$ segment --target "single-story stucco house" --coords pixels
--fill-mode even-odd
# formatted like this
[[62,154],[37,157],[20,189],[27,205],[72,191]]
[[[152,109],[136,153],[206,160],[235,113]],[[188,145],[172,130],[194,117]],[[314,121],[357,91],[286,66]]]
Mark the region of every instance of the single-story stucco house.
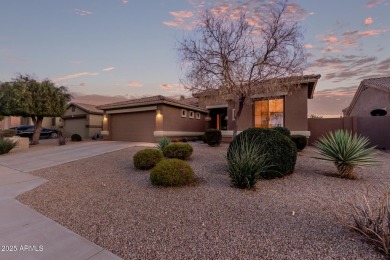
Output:
[[[247,98],[240,118],[238,121],[238,132],[253,127],[269,128],[279,126],[286,127],[294,134],[300,134],[309,137],[310,133],[308,127],[308,99],[312,99],[316,85],[322,75],[308,75],[294,79],[296,88],[290,92],[279,86],[276,91],[269,93],[257,93]],[[233,120],[235,120],[236,110],[239,101],[230,99],[222,99],[212,92],[203,92],[194,95],[199,98],[199,107],[208,110],[210,119],[206,128],[215,128],[222,131],[222,136],[227,140],[231,139],[233,132]],[[289,79],[285,77],[283,80]]]
[[375,115],[375,111],[382,112],[388,116],[387,109],[390,109],[390,77],[383,77],[379,78],[372,78],[363,80],[360,84],[349,106],[343,110],[344,117],[369,117]]
[[119,141],[148,142],[155,142],[164,136],[172,138],[181,137],[190,137],[199,136],[203,134],[205,130],[205,119],[208,112],[207,110],[182,101],[158,95],[150,97],[135,99],[98,106],[97,108],[104,111],[103,129],[102,133],[105,137],[105,139]]
[[[225,141],[231,140],[237,104],[237,100],[219,98],[215,92],[207,92],[194,94],[195,98],[178,100],[162,96],[155,96],[130,100],[96,107],[104,111],[103,133],[108,140],[155,142],[162,137],[189,137],[202,135],[206,129],[213,128],[221,130]],[[276,92],[268,93],[257,93],[248,98],[239,121],[239,131],[252,127],[268,127],[283,126],[289,128],[292,133],[310,136],[308,125],[308,99],[312,99],[315,88],[320,75],[308,75],[294,79],[295,89],[290,92],[281,87]]]
[[62,129],[66,136],[70,136],[74,134],[80,135],[83,139],[87,139],[92,137],[97,134],[100,134],[102,130],[103,115],[103,111],[96,108],[96,106],[94,105],[71,102],[67,107],[65,114],[61,117],[62,119]]

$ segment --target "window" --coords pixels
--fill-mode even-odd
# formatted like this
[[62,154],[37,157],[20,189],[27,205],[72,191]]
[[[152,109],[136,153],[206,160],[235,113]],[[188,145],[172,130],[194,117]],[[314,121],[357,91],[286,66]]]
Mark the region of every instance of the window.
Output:
[[186,117],[187,115],[187,110],[183,109],[181,111],[181,117]]
[[73,111],[71,112],[75,112],[76,108],[75,106],[72,106],[71,110]]
[[189,111],[189,118],[194,118],[194,111]]
[[198,121],[201,117],[200,113],[198,112],[196,112],[196,119],[198,119]]
[[277,99],[270,99],[255,101],[255,127],[262,128],[270,128],[280,126],[284,126],[284,101],[282,97]]
[[56,125],[56,118],[54,117],[52,117],[52,120],[51,125],[54,126]]

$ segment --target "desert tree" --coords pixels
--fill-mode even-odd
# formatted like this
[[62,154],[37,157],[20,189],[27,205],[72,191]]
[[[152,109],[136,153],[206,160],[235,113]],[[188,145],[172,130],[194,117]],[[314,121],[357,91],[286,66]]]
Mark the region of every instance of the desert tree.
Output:
[[6,116],[17,116],[30,117],[34,125],[34,132],[31,144],[39,144],[39,138],[44,117],[55,117],[63,115],[65,112],[67,103],[70,101],[71,96],[65,87],[58,87],[51,81],[47,79],[40,81],[37,80],[28,75],[19,75],[16,78],[9,82],[0,83],[0,114]]
[[297,86],[297,77],[301,77],[306,63],[306,55],[303,45],[303,33],[296,20],[292,19],[287,1],[282,1],[272,5],[267,5],[267,10],[263,10],[261,17],[255,17],[260,22],[253,25],[254,16],[241,11],[238,16],[235,10],[221,14],[216,14],[209,10],[204,10],[199,16],[193,35],[187,36],[177,44],[180,59],[183,64],[184,71],[183,86],[193,93],[213,93],[226,100],[235,100],[236,114],[233,124],[233,137],[236,135],[240,116],[245,103],[249,100],[251,95],[273,91],[282,86],[290,91]]

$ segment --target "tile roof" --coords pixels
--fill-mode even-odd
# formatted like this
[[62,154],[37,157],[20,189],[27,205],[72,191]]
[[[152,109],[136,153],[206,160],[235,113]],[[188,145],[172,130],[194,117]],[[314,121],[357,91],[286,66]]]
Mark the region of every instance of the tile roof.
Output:
[[101,109],[97,109],[95,105],[81,103],[75,102],[71,102],[68,106],[68,107],[72,105],[73,105],[89,113],[96,114],[103,114],[103,111]]
[[366,79],[362,81],[365,86],[370,87],[375,87],[386,91],[390,91],[390,77],[383,77],[379,78],[374,78]]
[[383,77],[379,78],[372,78],[366,79],[362,81],[361,82],[349,106],[346,108],[342,110],[344,115],[345,116],[349,116],[351,113],[353,108],[360,96],[363,90],[369,87],[379,89],[388,92],[390,92],[390,77]]
[[178,100],[171,98],[166,97],[161,95],[156,95],[158,96],[153,96],[136,99],[130,99],[125,101],[112,103],[98,106],[98,108],[103,110],[120,108],[127,107],[143,106],[144,105],[157,104],[164,103],[174,105],[174,106],[190,108],[196,110],[203,111],[205,110],[191,104],[188,104],[186,100]]

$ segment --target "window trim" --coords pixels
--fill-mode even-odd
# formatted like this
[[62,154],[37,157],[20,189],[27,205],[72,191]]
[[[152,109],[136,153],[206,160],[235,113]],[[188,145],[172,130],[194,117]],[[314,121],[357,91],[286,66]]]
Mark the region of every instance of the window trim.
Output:
[[201,118],[200,112],[196,112],[195,116],[197,120],[200,120]]
[[194,118],[194,111],[189,111],[189,118],[192,119]]
[[187,110],[185,109],[181,109],[181,117],[183,118],[187,117]]

